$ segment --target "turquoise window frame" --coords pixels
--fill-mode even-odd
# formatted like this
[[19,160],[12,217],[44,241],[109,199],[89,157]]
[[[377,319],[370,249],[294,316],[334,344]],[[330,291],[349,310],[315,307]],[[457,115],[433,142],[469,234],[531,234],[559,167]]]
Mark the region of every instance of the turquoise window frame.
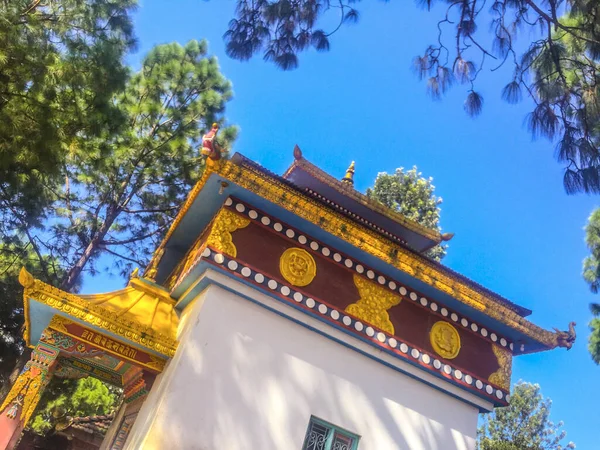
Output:
[[312,423],[318,424],[328,429],[329,431],[328,436],[325,442],[324,450],[330,450],[333,444],[333,440],[336,433],[340,434],[346,437],[353,439],[353,443],[350,450],[357,450],[360,438],[360,436],[355,433],[349,431],[317,417],[313,415],[311,415],[307,428],[304,441],[302,446],[302,450],[304,450],[307,444]]

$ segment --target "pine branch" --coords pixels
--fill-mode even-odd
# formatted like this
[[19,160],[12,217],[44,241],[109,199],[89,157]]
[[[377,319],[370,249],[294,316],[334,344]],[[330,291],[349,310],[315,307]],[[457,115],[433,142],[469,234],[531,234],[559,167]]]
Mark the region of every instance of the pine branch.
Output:
[[167,227],[164,225],[151,232],[141,236],[136,236],[129,239],[121,240],[105,240],[101,241],[101,245],[108,245],[112,246],[123,245],[136,242],[141,241],[160,233]]
[[113,251],[108,248],[104,247],[103,250],[110,254],[117,257],[134,263],[141,267],[144,267],[144,263],[138,260],[133,259],[120,254]]

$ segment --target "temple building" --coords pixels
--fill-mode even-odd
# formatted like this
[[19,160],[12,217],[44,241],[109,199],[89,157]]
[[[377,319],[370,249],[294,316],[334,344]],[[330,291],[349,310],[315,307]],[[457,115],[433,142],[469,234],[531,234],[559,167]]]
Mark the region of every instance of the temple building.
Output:
[[475,450],[478,414],[509,403],[512,357],[562,347],[570,348],[575,339],[575,330],[549,332],[526,319],[531,312],[423,255],[426,251],[452,237],[414,222],[353,189],[354,165],[338,180],[305,159],[296,146],[293,163],[281,177],[236,153],[229,161],[212,149],[211,139],[206,139],[207,166],[143,274],[135,271],[124,290],[92,295],[73,295],[35,279],[23,268],[19,279],[24,288],[25,339],[33,354],[0,407],[0,450],[14,449],[50,378],[89,374],[124,389],[124,402],[104,436],[100,449],[305,450]]

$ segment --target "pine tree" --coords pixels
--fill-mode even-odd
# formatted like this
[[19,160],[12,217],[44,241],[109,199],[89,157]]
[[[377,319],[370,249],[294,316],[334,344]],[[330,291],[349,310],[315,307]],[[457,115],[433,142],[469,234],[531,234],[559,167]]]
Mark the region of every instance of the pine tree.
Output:
[[57,190],[64,180],[62,172],[68,155],[76,148],[85,153],[88,141],[118,130],[124,125],[124,119],[113,99],[115,93],[123,90],[128,72],[123,63],[124,54],[135,46],[130,15],[135,6],[135,0],[8,0],[0,1],[0,297],[0,398],[9,384],[6,380],[23,348],[21,329],[23,323],[22,290],[17,281],[17,273],[23,263],[37,277],[49,283],[65,275],[57,259],[51,256],[46,246],[48,235],[41,226],[49,204],[53,202]]
[[[565,165],[564,185],[568,193],[583,192],[600,193],[600,104],[597,80],[600,74],[600,3],[595,0],[552,1],[532,0],[496,0],[485,8],[475,0],[452,2],[417,0],[418,5],[441,15],[434,35],[438,38],[414,61],[417,74],[426,81],[426,89],[437,100],[453,85],[464,85],[466,93],[464,109],[471,116],[477,116],[483,109],[484,99],[476,89],[478,78],[487,73],[481,69],[495,70],[504,65],[511,66],[512,74],[506,85],[498,89],[504,99],[512,104],[527,96],[536,104],[526,120],[533,137],[544,136],[557,142],[557,158]],[[328,52],[332,37],[343,25],[356,23],[359,17],[358,2],[354,0],[254,0],[238,0],[235,16],[225,34],[226,50],[235,59],[246,60],[261,52],[264,58],[284,70],[295,69],[299,65],[298,54],[309,49]],[[330,23],[331,29],[321,28]]]
[[84,145],[87,137],[100,135],[104,129],[119,126],[121,119],[115,106],[111,101],[113,94],[123,88],[128,73],[122,61],[125,53],[134,46],[130,14],[135,5],[135,0],[57,0],[50,1],[29,0],[0,1],[0,235],[6,234],[6,228],[25,227],[35,221],[52,198],[52,188],[60,179],[60,170],[72,145]]
[[[585,241],[590,251],[590,256],[586,257],[583,262],[583,278],[588,284],[592,293],[598,293],[600,285],[600,207],[592,212],[585,227]],[[588,349],[592,357],[596,364],[600,364],[600,304],[594,303],[590,305],[590,309],[594,317],[590,323],[591,334],[588,343]]]
[[478,431],[477,450],[556,450],[575,449],[574,442],[564,443],[566,432],[562,428],[563,422],[555,424],[550,420],[551,402],[550,398],[544,398],[539,385],[535,384],[519,382],[513,387],[509,407],[497,408],[491,413],[483,415],[482,423]]
[[[156,46],[143,60],[141,69],[131,77],[125,90],[114,98],[114,103],[126,118],[126,126],[121,132],[102,136],[81,149],[75,148],[67,158],[64,170],[65,183],[52,206],[49,253],[58,260],[66,275],[55,283],[68,290],[75,286],[84,270],[94,274],[97,270],[96,263],[101,254],[113,255],[117,270],[127,276],[135,265],[143,267],[160,241],[180,205],[202,172],[204,160],[199,157],[198,148],[203,134],[216,122],[222,122],[225,105],[231,96],[231,84],[220,72],[216,58],[207,56],[207,42],[191,41],[184,46],[176,43]],[[234,127],[225,127],[219,134],[220,145],[226,148],[237,132]]]
[[[406,217],[430,229],[439,230],[440,210],[439,206],[442,202],[442,198],[435,195],[434,191],[433,178],[423,178],[415,165],[412,169],[405,171],[402,167],[397,169],[393,174],[382,173],[378,174],[373,187],[367,190],[368,196],[401,213]],[[446,254],[446,245],[438,245],[425,254],[439,262]]]

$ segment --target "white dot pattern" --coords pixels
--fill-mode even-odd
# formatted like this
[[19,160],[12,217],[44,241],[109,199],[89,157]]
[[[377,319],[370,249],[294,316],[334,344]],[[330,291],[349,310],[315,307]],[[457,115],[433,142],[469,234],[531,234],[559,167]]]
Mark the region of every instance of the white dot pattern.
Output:
[[[272,227],[275,231],[283,233],[290,239],[294,239],[302,245],[309,245],[312,250],[316,251],[320,249],[324,257],[330,257],[336,262],[356,271],[360,274],[365,274],[369,279],[374,280],[393,291],[399,292],[403,296],[407,295],[418,305],[429,308],[434,312],[446,317],[450,316],[452,320],[469,330],[500,344],[513,350],[513,343],[464,318],[459,318],[457,314],[431,301],[415,292],[410,292],[403,286],[363,266],[352,259],[343,256],[339,253],[332,253],[328,247],[320,245],[317,241],[309,241],[306,236],[298,233],[291,228],[286,228],[279,222],[274,223],[271,218],[252,209],[241,203],[236,203],[235,208],[238,212],[246,214],[251,220],[259,220],[263,225]],[[298,303],[305,302],[306,306],[312,309],[316,306],[320,313],[349,327],[353,325],[355,330],[364,333],[382,343],[387,343],[392,349],[398,347],[402,353],[409,354],[422,363],[429,364],[432,360],[430,356],[404,343],[400,343],[394,338],[389,337],[384,333],[378,332],[371,327],[338,312],[310,298],[306,298],[299,292],[294,292],[287,286],[279,285],[276,280],[268,279],[267,284],[271,290],[276,290],[284,296],[290,296]],[[442,370],[449,375],[451,374],[457,379],[469,385],[475,384],[477,388],[500,399],[508,400],[508,395],[479,380],[474,380],[471,375],[462,373],[459,369],[453,369],[449,364],[442,364],[438,359],[433,359],[433,365],[438,370]],[[233,271],[240,273],[245,277],[251,277],[253,272],[250,268],[241,266],[236,261],[227,259],[226,267]],[[224,264],[226,260],[225,256],[219,253],[213,253],[207,247],[202,254],[203,258],[211,256],[219,264]],[[260,284],[265,282],[265,276],[259,273],[255,273],[253,279]],[[225,202],[225,206],[232,206],[234,202],[229,197]]]

